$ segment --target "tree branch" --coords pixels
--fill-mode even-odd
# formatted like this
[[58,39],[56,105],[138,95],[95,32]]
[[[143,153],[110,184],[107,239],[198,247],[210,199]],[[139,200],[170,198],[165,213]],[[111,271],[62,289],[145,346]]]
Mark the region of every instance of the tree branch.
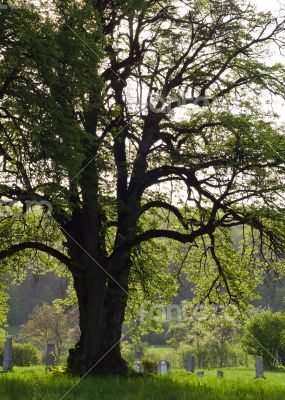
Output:
[[49,254],[65,265],[70,268],[71,266],[71,259],[59,251],[49,246],[42,243],[36,242],[23,242],[21,243],[10,246],[8,249],[2,250],[0,252],[0,260],[2,260],[11,256],[18,252],[28,249],[35,249],[46,253]]
[[144,204],[142,208],[142,214],[151,208],[164,208],[172,212],[177,218],[181,223],[183,227],[187,230],[188,228],[188,226],[183,216],[178,209],[174,206],[163,201],[151,201],[151,202]]

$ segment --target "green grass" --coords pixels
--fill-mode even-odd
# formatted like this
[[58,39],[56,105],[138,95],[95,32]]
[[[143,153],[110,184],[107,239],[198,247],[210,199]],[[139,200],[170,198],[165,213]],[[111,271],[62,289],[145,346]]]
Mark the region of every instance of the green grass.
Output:
[[167,346],[151,346],[147,348],[146,353],[146,358],[157,362],[161,360],[167,360],[170,362],[173,369],[178,369],[181,367],[180,358],[179,354],[176,352],[174,348]]
[[[183,372],[176,372],[166,376],[143,378],[98,378],[86,377],[63,399],[79,400],[174,400],[285,400],[285,372],[267,372],[265,380],[255,380],[253,370],[243,369],[225,369],[225,379],[219,379],[215,377],[215,371],[205,371],[205,378],[199,379],[194,375]],[[0,400],[60,400],[69,389],[77,382],[78,378],[67,376],[54,376],[45,372],[44,368],[15,368],[14,372],[0,375]]]

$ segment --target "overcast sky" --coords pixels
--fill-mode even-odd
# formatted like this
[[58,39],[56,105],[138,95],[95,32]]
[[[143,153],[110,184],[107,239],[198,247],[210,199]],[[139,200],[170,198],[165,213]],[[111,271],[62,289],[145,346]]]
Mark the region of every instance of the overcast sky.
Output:
[[251,0],[252,2],[257,4],[259,8],[266,11],[276,9],[278,10],[280,8],[280,4],[284,6],[285,6],[285,0]]
[[[256,4],[260,10],[269,11],[277,11],[281,8],[279,7],[284,7],[285,9],[285,0],[251,0],[251,2]],[[284,113],[285,111],[285,105],[284,101],[281,101],[281,99],[275,99],[272,106],[273,106],[274,111],[278,112],[281,118],[281,120],[285,121]],[[279,61],[284,63],[285,62],[284,57],[280,56],[279,52],[274,52],[274,61]]]

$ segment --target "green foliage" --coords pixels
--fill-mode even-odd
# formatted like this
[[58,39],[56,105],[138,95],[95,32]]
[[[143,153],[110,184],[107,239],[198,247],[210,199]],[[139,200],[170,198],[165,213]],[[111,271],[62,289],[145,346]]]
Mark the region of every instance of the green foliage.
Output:
[[[1,12],[1,33],[4,37],[2,43],[7,48],[1,68],[0,75],[3,80],[10,71],[21,71],[21,79],[25,80],[25,85],[15,84],[13,89],[15,97],[3,101],[3,106],[8,107],[20,116],[22,126],[26,133],[24,148],[28,153],[33,148],[33,161],[40,163],[49,159],[52,151],[54,160],[57,160],[58,173],[64,168],[68,169],[72,175],[78,171],[83,156],[82,137],[87,142],[92,140],[83,129],[73,122],[71,117],[72,109],[80,104],[84,111],[88,111],[89,101],[85,100],[87,90],[96,102],[100,102],[100,95],[94,96],[95,92],[100,92],[101,84],[97,72],[98,57],[96,53],[101,51],[96,44],[99,40],[100,33],[92,11],[91,2],[87,1],[82,8],[74,2],[65,1],[64,12],[60,12],[60,6],[57,10],[60,14],[61,23],[60,27],[52,17],[48,17],[39,13],[36,7],[27,6],[11,11]],[[59,182],[58,177],[52,169],[45,171],[45,178],[39,170],[30,171],[34,174],[38,173],[44,180],[42,184],[46,193],[50,193],[50,189],[54,190]],[[71,29],[67,28],[65,22],[80,35],[86,46],[82,46],[82,42],[74,39],[74,35]],[[15,130],[15,141],[21,141],[20,137]],[[51,185],[44,185],[52,179]],[[20,102],[13,101],[17,98],[21,98]],[[92,47],[94,51],[89,50],[88,45]],[[4,145],[9,146],[5,141]],[[12,42],[17,45],[12,46]]]
[[134,348],[131,343],[128,342],[123,340],[120,344],[121,352],[124,359],[130,364],[132,364],[134,361]]
[[179,355],[177,352],[177,350],[171,347],[167,346],[150,346],[145,353],[145,354],[144,358],[156,364],[156,366],[157,366],[160,360],[165,360],[169,361],[173,369],[179,369],[183,368],[183,366],[180,361]]
[[52,376],[61,376],[66,373],[66,367],[62,366],[52,366],[50,371],[49,371]]
[[157,362],[155,361],[150,360],[145,358],[141,359],[144,370],[145,373],[153,374],[157,374],[158,370],[157,369]]
[[[3,250],[7,248],[17,241],[20,237],[22,241],[41,242],[65,253],[65,251],[61,244],[62,240],[62,234],[54,220],[49,216],[44,214],[44,210],[40,207],[33,208],[28,212],[24,213],[22,208],[18,206],[10,207],[4,206],[0,206],[0,212],[3,217],[0,224],[0,245]],[[11,284],[16,284],[21,283],[26,276],[27,271],[38,274],[54,271],[59,275],[64,276],[69,275],[63,265],[57,260],[45,252],[34,249],[27,249],[22,252],[14,254],[10,257],[1,261],[1,263],[9,275]],[[27,265],[30,268],[22,268]]]
[[7,285],[6,280],[3,276],[1,281],[0,279],[0,342],[2,342],[4,338],[6,333],[5,329],[7,326],[8,303],[8,301],[9,297],[7,293]]
[[[241,187],[239,167],[250,169],[242,191],[255,189],[264,193],[281,181],[282,169],[271,170],[263,165],[270,160],[280,163],[273,149],[284,147],[284,134],[273,123],[274,116],[269,113],[263,118],[264,111],[259,108],[258,94],[270,87],[274,93],[283,94],[282,78],[285,68],[279,64],[270,67],[268,75],[261,73],[265,66],[258,54],[274,37],[254,45],[255,35],[265,26],[273,26],[276,19],[269,14],[258,13],[253,6],[246,6],[243,1],[198,1],[184,4],[185,14],[182,18],[176,18],[179,13],[179,6],[170,2],[144,1],[116,2],[113,9],[109,3],[103,11],[101,3],[89,0],[82,3],[76,1],[50,2],[53,13],[47,14],[25,2],[21,8],[4,12],[0,15],[3,60],[0,72],[0,81],[12,85],[12,90],[3,99],[3,135],[2,146],[10,157],[6,157],[7,169],[13,175],[23,164],[27,169],[24,187],[30,179],[35,183],[32,197],[53,199],[55,221],[65,226],[75,208],[82,211],[80,193],[82,193],[81,168],[97,154],[87,179],[87,187],[94,185],[96,196],[91,197],[99,203],[91,206],[106,217],[100,230],[106,244],[106,253],[112,254],[116,229],[114,224],[109,228],[105,220],[114,221],[118,216],[118,203],[114,188],[118,168],[113,156],[113,136],[107,133],[117,133],[123,128],[117,120],[121,116],[122,107],[113,96],[117,83],[102,75],[110,73],[109,66],[113,64],[115,80],[119,74],[135,80],[138,86],[147,86],[166,97],[165,101],[170,102],[172,97],[179,97],[190,86],[195,96],[209,88],[208,98],[218,95],[220,86],[226,91],[225,100],[235,107],[235,113],[227,107],[195,107],[185,110],[180,121],[173,124],[172,112],[161,119],[161,133],[154,142],[154,150],[148,153],[147,169],[151,170],[161,166],[184,167],[208,178],[205,183],[209,182],[209,172],[205,166],[215,164],[217,176],[229,176],[233,169],[239,179],[233,181],[231,201],[236,202],[236,194]],[[185,234],[197,225],[205,223],[210,214],[209,198],[204,195],[202,206],[181,208],[182,216],[189,227],[176,227]],[[189,189],[181,176],[168,194],[154,185],[143,194],[140,203],[145,204],[149,200],[163,200],[172,205],[172,192],[181,193]],[[142,217],[131,229],[133,233],[160,226],[173,227],[168,211],[158,208],[159,212],[151,209],[154,223]],[[136,151],[132,137],[120,135],[117,139],[129,147],[127,160],[120,160],[120,169],[126,166],[128,178],[132,175]],[[251,97],[237,84],[237,93],[226,90],[234,86],[241,76],[248,82],[253,82],[254,106]],[[137,56],[124,59],[129,54],[135,54],[143,42],[146,30],[150,35],[156,33],[156,22],[159,29],[149,51],[142,47]],[[125,41],[124,29],[128,26],[132,32],[139,20],[138,43]],[[143,118],[134,116],[133,126],[137,136],[134,143],[141,141]],[[163,88],[167,68],[174,87],[165,94]],[[11,195],[9,174],[5,174],[1,192]],[[22,229],[27,220],[22,219],[12,224],[13,231],[20,227],[21,238],[26,239]],[[152,76],[157,58],[154,54],[160,54],[160,69],[164,74]],[[139,80],[136,70],[140,64],[144,64],[143,82]],[[126,122],[133,112],[126,103],[124,109]],[[57,237],[65,240],[56,223],[52,225]],[[17,148],[22,149],[21,164],[17,163],[20,155],[14,154]],[[49,237],[30,233],[32,240]],[[139,252],[136,246],[132,251],[134,259]],[[155,254],[157,250],[153,240],[151,253]],[[192,34],[193,44],[186,54]],[[186,65],[180,70],[179,58]],[[164,30],[163,21],[171,27]],[[147,248],[142,244],[141,253]],[[109,34],[113,27],[117,32]],[[200,23],[206,16],[205,25]],[[167,182],[175,178],[168,176]],[[12,134],[13,146],[9,141]]]
[[22,327],[21,332],[21,336],[33,344],[41,351],[43,356],[45,357],[46,347],[49,342],[53,342],[55,345],[55,353],[56,361],[60,363],[65,352],[70,345],[74,344],[79,337],[78,318],[77,313],[70,312],[66,313],[61,309],[49,304],[45,304],[36,306],[26,322]]
[[[27,344],[13,343],[12,355],[13,361],[13,365],[21,367],[34,365],[39,364],[40,359],[39,358],[39,353],[37,349],[30,344]],[[4,346],[3,348],[3,344],[0,349],[0,362],[2,365],[3,358]]]
[[142,353],[143,354],[145,354],[147,348],[147,344],[141,341],[139,337],[135,336],[133,337],[132,337],[130,341],[124,340],[122,340],[120,344],[123,357],[130,364],[132,364],[135,360],[135,352],[138,351]]
[[244,330],[244,334],[242,338],[242,343],[246,352],[253,355],[259,355],[263,356],[266,367],[269,368],[280,367],[285,360],[284,356],[285,352],[285,316],[281,313],[273,313],[270,311],[265,311],[253,316],[245,325]]
[[177,350],[179,357],[181,368],[186,368],[186,364],[188,355],[194,354],[197,368],[217,368],[234,367],[247,366],[247,356],[239,347],[230,343],[222,343],[213,335],[191,345],[181,342]]
[[183,317],[180,322],[173,322],[169,324],[169,329],[167,333],[168,338],[167,343],[174,347],[179,355],[179,361],[182,368],[185,367],[186,360],[188,353],[194,353],[196,360],[196,365],[202,368],[207,368],[237,366],[246,364],[246,357],[236,344],[239,340],[241,327],[241,323],[238,319],[237,310],[224,308],[217,305],[196,307],[191,303],[184,302],[183,307]]
[[[284,130],[275,113],[263,111],[262,94],[285,97],[284,66],[278,63],[267,68],[267,52],[272,44],[279,44],[282,52],[285,21],[269,13],[260,13],[244,0],[155,1],[105,2],[100,1],[50,0],[47,13],[24,1],[19,9],[10,9],[0,13],[1,158],[4,166],[1,176],[0,199],[17,200],[24,208],[0,219],[1,264],[13,283],[25,278],[24,267],[35,260],[35,271],[45,272],[53,268],[64,274],[61,263],[69,268],[81,293],[83,316],[88,314],[84,308],[94,300],[102,310],[94,310],[92,324],[82,324],[82,329],[97,323],[96,317],[105,315],[97,326],[108,329],[110,311],[105,305],[122,303],[120,312],[124,315],[124,303],[112,288],[111,278],[128,289],[127,326],[137,320],[138,311],[144,302],[146,311],[150,311],[153,303],[169,301],[177,292],[182,269],[186,280],[194,284],[195,301],[218,304],[239,303],[242,311],[247,310],[249,297],[255,297],[254,289],[261,281],[269,260],[275,273],[285,273],[280,258],[284,252],[285,225],[284,212],[280,205],[284,192]],[[94,269],[93,261],[104,264],[96,283],[102,278],[102,299],[93,299],[99,292],[83,286]],[[24,204],[27,199],[51,201],[53,208],[47,219],[35,206],[29,214]],[[234,243],[231,230],[236,225],[249,226],[252,234],[243,239],[240,247]],[[152,326],[159,331],[161,325],[150,319],[140,326],[142,330]],[[69,290],[69,302],[75,303],[74,291]],[[148,91],[147,104],[139,104]],[[105,339],[105,331],[96,335]],[[137,100],[133,101],[132,92],[136,92]]]

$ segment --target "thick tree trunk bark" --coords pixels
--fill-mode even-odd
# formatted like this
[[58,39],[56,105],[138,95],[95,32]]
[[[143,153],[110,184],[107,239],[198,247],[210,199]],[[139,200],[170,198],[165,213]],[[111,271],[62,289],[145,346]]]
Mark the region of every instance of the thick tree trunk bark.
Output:
[[[80,209],[75,209],[68,227],[67,244],[69,255],[72,261],[71,271],[74,279],[74,285],[78,300],[80,318],[79,322],[81,333],[80,339],[74,349],[70,350],[68,361],[68,368],[70,372],[82,374],[88,372],[93,373],[125,374],[128,366],[121,356],[120,343],[128,293],[128,279],[131,265],[129,252],[125,250],[112,256],[107,255],[105,243],[104,218],[99,203],[93,204],[97,196],[98,189],[90,184],[95,173],[90,166],[84,170],[84,190],[82,190],[85,206]],[[130,232],[130,224],[134,225],[134,219],[128,218],[125,214],[120,218],[123,222],[118,223],[117,233],[113,249],[118,249],[121,241],[125,239],[126,233]],[[131,209],[126,204],[125,209]]]
[[[79,324],[80,324],[81,336],[74,349],[71,349],[68,359],[68,369],[70,372],[82,375],[88,371],[92,374],[126,374],[128,369],[126,363],[121,356],[120,347],[120,341],[122,332],[122,328],[127,301],[127,283],[129,268],[128,264],[123,268],[123,272],[114,276],[115,282],[101,269],[93,263],[89,264],[82,274],[78,275],[74,275],[74,284],[78,299],[80,317]],[[102,265],[107,271],[111,265],[106,266]],[[125,293],[121,286],[126,290]]]

